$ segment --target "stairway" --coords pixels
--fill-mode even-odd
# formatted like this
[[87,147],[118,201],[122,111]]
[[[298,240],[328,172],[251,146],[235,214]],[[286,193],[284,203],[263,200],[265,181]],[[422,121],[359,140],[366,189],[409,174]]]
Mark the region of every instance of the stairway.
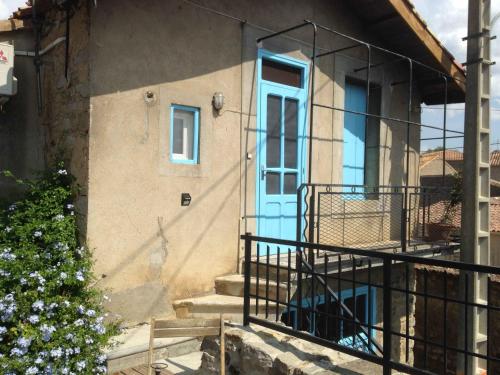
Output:
[[[177,319],[194,318],[217,318],[222,312],[226,319],[237,322],[242,322],[243,318],[243,303],[244,277],[240,274],[233,274],[215,278],[215,293],[208,295],[178,300],[174,301],[173,306]],[[269,281],[268,292],[269,299],[276,300],[279,292],[279,299],[282,303],[286,301],[287,297],[287,288],[286,284],[280,283],[278,287],[277,282]],[[266,283],[260,278],[257,290],[257,278],[252,276],[250,291],[254,296],[257,292],[261,298],[265,298],[266,294]],[[272,319],[276,318],[277,303],[269,302],[268,318]],[[264,300],[259,300],[258,314],[264,316],[266,304]],[[250,307],[252,312],[255,312],[257,306],[254,298],[252,297]],[[280,315],[286,306],[280,304],[277,311]]]

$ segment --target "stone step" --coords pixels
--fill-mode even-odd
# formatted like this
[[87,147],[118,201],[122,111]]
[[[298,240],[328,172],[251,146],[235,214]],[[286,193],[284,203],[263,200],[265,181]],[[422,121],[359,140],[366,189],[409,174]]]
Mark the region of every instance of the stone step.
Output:
[[[214,294],[210,295],[185,299],[174,301],[173,305],[177,319],[196,318],[217,318],[223,313],[225,319],[235,322],[241,322],[243,317],[243,297]],[[270,302],[268,308],[268,319],[275,319],[276,304]],[[264,318],[265,312],[265,302],[260,300],[259,301],[258,315]],[[255,299],[251,299],[250,310],[253,316],[255,315],[256,307]],[[278,314],[284,312],[285,306],[280,304]]]
[[[257,286],[258,283],[258,294],[260,298],[265,298],[266,294],[266,289],[268,289],[268,297],[273,300],[278,300],[278,290],[279,292],[279,300],[282,302],[286,302],[287,298],[287,285],[281,282],[279,286],[275,281],[269,281],[269,285],[266,285],[266,281],[262,278],[258,279],[254,277],[251,277],[250,282],[250,293],[256,296]],[[231,275],[223,276],[215,278],[215,288],[216,294],[240,297],[243,297],[244,293],[244,276],[240,274],[235,274]],[[291,286],[291,294],[293,295],[294,290]]]

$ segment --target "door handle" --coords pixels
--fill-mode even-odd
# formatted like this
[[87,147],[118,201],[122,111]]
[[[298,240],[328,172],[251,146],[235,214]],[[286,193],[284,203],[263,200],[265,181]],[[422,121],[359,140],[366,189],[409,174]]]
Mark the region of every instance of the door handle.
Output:
[[265,180],[263,179],[265,178],[267,174],[267,169],[263,166],[265,165],[261,165],[261,180]]

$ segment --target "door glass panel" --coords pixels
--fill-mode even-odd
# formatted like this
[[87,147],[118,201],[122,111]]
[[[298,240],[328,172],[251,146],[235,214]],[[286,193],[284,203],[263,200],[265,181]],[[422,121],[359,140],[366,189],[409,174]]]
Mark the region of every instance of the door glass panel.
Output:
[[280,194],[280,175],[279,173],[267,172],[266,177],[266,193],[269,194]]
[[267,123],[266,156],[267,167],[280,167],[280,161],[281,149],[280,144],[281,116],[281,97],[270,95],[267,98]]
[[302,69],[285,64],[280,63],[272,60],[264,59],[262,61],[262,78],[265,80],[272,81],[278,83],[296,87],[300,88],[302,85]]
[[298,123],[297,119],[298,111],[298,103],[296,99],[286,99],[285,100],[285,143],[284,147],[285,153],[285,168],[297,168],[297,141]]
[[287,194],[295,194],[297,189],[297,174],[295,173],[286,173],[284,176],[284,193]]

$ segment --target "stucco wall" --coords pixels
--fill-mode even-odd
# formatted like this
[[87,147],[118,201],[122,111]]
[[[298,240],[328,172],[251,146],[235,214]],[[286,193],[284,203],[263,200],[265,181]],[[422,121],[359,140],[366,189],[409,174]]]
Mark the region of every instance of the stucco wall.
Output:
[[[11,170],[18,178],[31,178],[35,172],[43,169],[45,165],[45,159],[43,150],[44,142],[43,138],[44,133],[38,122],[37,113],[35,77],[35,70],[32,57],[15,56],[14,63],[14,75],[18,80],[18,93],[10,99],[0,112],[0,170]],[[13,43],[16,50],[33,51],[32,29],[0,33],[0,43]],[[17,197],[20,192],[18,187],[10,179],[0,178],[0,200],[11,200]]]
[[[238,237],[244,231],[255,231],[255,219],[256,37],[266,34],[254,24],[280,30],[309,18],[362,38],[360,22],[338,1],[261,1],[203,2],[209,6],[248,20],[245,24],[199,9],[182,1],[147,0],[139,2],[111,0],[99,3],[91,12],[90,45],[90,100],[88,242],[96,257],[96,274],[101,277],[100,286],[113,289],[111,307],[130,320],[142,320],[153,314],[168,314],[171,300],[212,291],[214,276],[237,271],[241,249]],[[329,110],[316,110],[314,123],[313,178],[314,182],[341,183],[343,115]],[[173,165],[168,160],[169,110],[172,102],[200,108],[200,164],[196,167]],[[363,52],[353,51],[351,55],[322,59],[317,70],[316,99],[327,105],[343,105],[343,86],[347,75],[356,77],[351,68],[364,65]],[[380,184],[402,184],[406,130],[402,125],[381,123]],[[373,72],[373,79],[382,86],[382,114],[406,118],[405,86],[390,86],[390,82],[405,78],[406,70],[402,66]],[[304,59],[311,55],[310,46],[285,38],[280,38],[264,43],[266,49]],[[418,129],[412,129],[411,183],[417,182]],[[224,92],[226,102],[221,114],[213,112],[211,105],[212,94],[217,91]],[[320,35],[318,45],[326,49],[347,43],[329,35]],[[183,192],[191,193],[192,201],[190,207],[180,207],[180,197]],[[156,102],[147,106],[143,98],[146,91],[153,91]],[[311,29],[291,34],[296,38],[305,39],[311,35]],[[417,119],[419,111],[415,110],[413,116]]]

